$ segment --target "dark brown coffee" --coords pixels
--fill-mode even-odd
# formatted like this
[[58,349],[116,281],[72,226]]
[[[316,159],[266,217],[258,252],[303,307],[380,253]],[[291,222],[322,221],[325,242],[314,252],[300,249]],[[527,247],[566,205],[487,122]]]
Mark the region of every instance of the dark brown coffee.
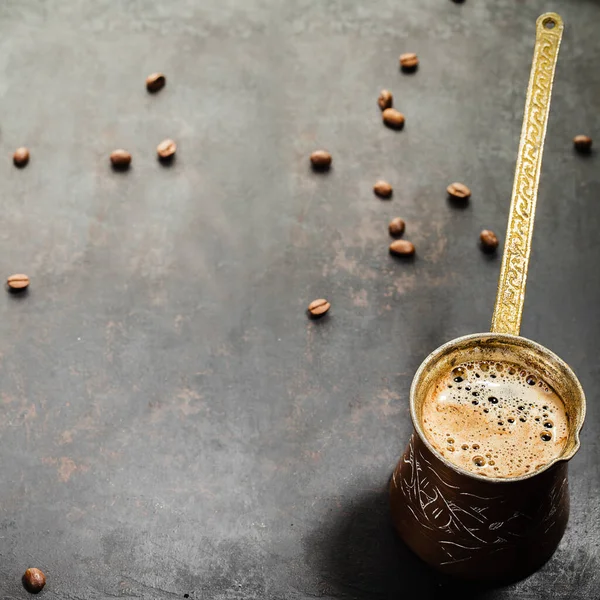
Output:
[[426,438],[444,458],[467,471],[494,478],[511,478],[533,473],[561,455],[568,439],[569,423],[564,403],[547,382],[536,372],[524,369],[515,364],[482,361],[461,364],[450,371],[425,400],[422,407],[422,422]]
[[397,217],[391,220],[388,227],[389,232],[392,237],[400,237],[404,233],[405,229],[405,223],[403,219]]
[[326,170],[330,168],[332,161],[332,156],[328,151],[320,149],[313,152],[310,156],[310,160],[312,165],[314,169],[319,170]]
[[111,163],[115,169],[124,169],[128,168],[131,162],[132,158],[130,153],[123,149],[118,149],[111,152],[110,159]]
[[7,277],[7,285],[10,291],[22,291],[26,289],[30,284],[30,280],[28,276],[24,274],[15,274]]
[[481,246],[482,250],[489,253],[494,252],[497,248],[499,244],[499,240],[494,232],[490,230],[483,230],[480,234],[480,238]]
[[402,69],[408,71],[416,69],[419,63],[417,55],[414,53],[405,53],[400,55],[399,61]]
[[308,311],[309,315],[313,318],[317,318],[321,317],[327,313],[332,305],[325,299],[318,299],[311,302],[308,307]]
[[380,92],[378,99],[378,105],[382,111],[393,106],[393,95],[389,90],[385,89]]
[[36,594],[40,592],[44,587],[46,583],[46,579],[44,573],[40,570],[36,568],[28,568],[24,574],[22,578],[23,585],[28,592]]
[[146,87],[149,92],[154,93],[158,91],[164,87],[166,83],[166,77],[161,73],[153,73],[147,77],[146,82]]
[[373,189],[374,193],[378,196],[382,198],[388,199],[392,196],[393,190],[391,184],[384,180],[380,180],[375,183]]
[[170,139],[166,139],[161,142],[157,147],[157,153],[160,160],[166,161],[171,159],[174,157],[177,147],[175,142]]
[[592,145],[592,138],[586,135],[576,135],[573,141],[575,149],[582,153],[586,153],[591,151]]
[[29,150],[25,147],[20,147],[14,152],[13,159],[14,165],[18,167],[24,167],[28,163],[30,156]]
[[450,197],[457,200],[468,200],[471,195],[471,190],[467,186],[459,182],[455,182],[450,184],[447,188],[447,192]]
[[405,118],[403,114],[397,110],[393,108],[388,108],[383,111],[382,117],[384,124],[389,127],[393,129],[402,129],[405,122]]
[[389,252],[393,255],[397,256],[406,257],[414,255],[415,251],[415,247],[413,243],[409,241],[405,240],[396,240],[390,244],[389,248]]

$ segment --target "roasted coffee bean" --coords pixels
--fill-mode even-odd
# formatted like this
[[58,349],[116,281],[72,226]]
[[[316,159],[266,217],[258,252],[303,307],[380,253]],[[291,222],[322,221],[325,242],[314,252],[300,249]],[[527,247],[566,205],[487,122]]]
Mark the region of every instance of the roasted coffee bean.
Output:
[[584,153],[590,152],[592,147],[592,138],[586,135],[577,135],[573,140],[574,146],[577,151]]
[[392,186],[388,182],[383,180],[378,180],[375,184],[373,188],[375,194],[382,198],[390,198],[393,192]]
[[44,587],[46,583],[46,579],[44,573],[40,570],[36,568],[28,568],[24,574],[22,580],[24,586],[27,591],[31,593],[36,594],[40,592]]
[[164,160],[168,160],[173,158],[175,154],[177,147],[175,142],[170,139],[166,139],[161,142],[157,147],[157,152],[159,159]]
[[7,284],[10,291],[14,291],[16,292],[25,290],[30,284],[30,280],[28,276],[24,274],[14,274],[9,276],[7,280]]
[[389,223],[389,232],[392,237],[400,237],[404,233],[405,229],[405,223],[403,219],[396,217]]
[[318,170],[325,170],[329,168],[332,162],[332,157],[330,153],[325,150],[318,150],[313,152],[310,156],[310,160],[313,167]]
[[393,95],[389,90],[385,89],[380,92],[378,99],[378,105],[382,111],[388,108],[391,108],[393,104]]
[[331,304],[325,299],[316,299],[309,304],[308,308],[308,312],[311,317],[314,318],[322,317],[324,315],[330,310]]
[[410,256],[414,255],[415,251],[415,247],[413,243],[409,241],[405,240],[396,240],[390,244],[389,249],[390,253],[397,256]]
[[130,153],[123,149],[117,149],[112,152],[110,156],[110,160],[114,168],[119,169],[126,169],[130,165],[132,157]]
[[417,55],[414,53],[405,53],[401,54],[399,59],[400,65],[403,70],[412,70],[416,69],[419,63]]
[[382,115],[384,124],[389,127],[395,129],[401,129],[404,125],[405,119],[404,115],[397,110],[393,108],[388,108],[383,111]]
[[452,198],[460,200],[466,200],[470,198],[471,192],[469,188],[465,185],[461,183],[456,182],[451,184],[447,188],[447,192]]
[[30,157],[29,150],[25,147],[19,147],[14,153],[13,157],[13,161],[16,167],[24,167],[28,162]]
[[147,77],[146,82],[146,86],[148,91],[152,93],[156,92],[163,88],[166,84],[166,80],[165,76],[161,73],[153,73]]
[[486,252],[491,252],[495,251],[499,244],[499,240],[494,232],[490,230],[483,230],[480,234],[481,248]]

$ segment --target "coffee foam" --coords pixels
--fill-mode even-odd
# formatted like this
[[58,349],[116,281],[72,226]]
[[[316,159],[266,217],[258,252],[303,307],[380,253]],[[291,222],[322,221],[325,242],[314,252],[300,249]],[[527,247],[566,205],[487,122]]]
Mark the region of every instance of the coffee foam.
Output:
[[481,361],[461,364],[450,372],[425,399],[422,408],[422,423],[426,437],[439,453],[452,463],[468,471],[493,478],[510,478],[533,473],[561,455],[568,440],[568,416],[563,402],[550,386],[540,378],[539,374],[510,363]]

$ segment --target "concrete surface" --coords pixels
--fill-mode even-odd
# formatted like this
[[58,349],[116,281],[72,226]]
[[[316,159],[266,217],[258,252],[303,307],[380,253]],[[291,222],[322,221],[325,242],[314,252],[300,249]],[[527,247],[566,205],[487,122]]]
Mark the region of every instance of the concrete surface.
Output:
[[[387,598],[599,599],[600,471],[598,464],[600,279],[600,158],[576,156],[570,140],[580,132],[600,139],[599,1],[360,0],[94,0],[6,0],[0,4],[0,131],[2,198],[1,273],[27,272],[33,282],[27,297],[0,295],[0,445],[3,469],[0,496],[0,598],[25,598],[19,578],[28,566],[43,568],[49,581],[41,597],[72,600],[120,597],[242,599]],[[551,112],[522,333],[554,350],[575,368],[588,394],[588,421],[571,470],[572,518],[555,558],[531,578],[503,589],[475,590],[441,580],[406,551],[391,531],[386,496],[387,480],[411,432],[407,395],[413,371],[429,352],[452,337],[489,328],[500,259],[483,256],[476,243],[482,227],[504,233],[537,15],[554,8],[566,22]],[[402,216],[418,252],[415,262],[401,263],[388,256],[387,223],[392,216]],[[382,86],[391,89],[407,120],[402,133],[383,128],[376,98]],[[445,186],[461,180],[474,191],[470,205],[462,211],[446,203]],[[320,146],[331,150],[335,163],[328,174],[312,174],[307,156]],[[179,142],[178,157],[169,168],[156,162],[155,147],[166,136]],[[332,301],[331,316],[317,323],[305,318],[306,305],[319,296]],[[107,155],[120,146],[134,154],[128,173],[111,172]],[[396,58],[404,51],[417,51],[422,63],[415,75],[400,74]],[[145,92],[145,76],[158,69],[167,74],[167,87],[154,97]],[[396,187],[391,202],[375,199],[370,188],[381,177]],[[23,144],[31,149],[31,161],[23,171],[12,166],[12,151]]]

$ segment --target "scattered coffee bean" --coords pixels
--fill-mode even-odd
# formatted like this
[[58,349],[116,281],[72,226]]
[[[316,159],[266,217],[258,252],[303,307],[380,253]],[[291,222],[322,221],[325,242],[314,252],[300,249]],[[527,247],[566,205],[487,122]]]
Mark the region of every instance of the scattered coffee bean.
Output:
[[123,149],[118,149],[113,151],[110,155],[110,160],[113,166],[117,169],[126,169],[130,165],[132,157],[130,153]]
[[29,277],[24,274],[14,274],[9,276],[7,280],[7,284],[10,291],[14,291],[16,292],[24,290],[29,286],[30,282]]
[[378,99],[378,105],[382,111],[388,108],[391,108],[393,104],[393,95],[389,90],[385,89],[380,92]]
[[16,167],[24,167],[28,162],[30,157],[29,150],[24,147],[19,147],[14,153],[13,157],[13,161]]
[[373,188],[375,194],[382,198],[390,198],[393,192],[392,186],[388,182],[383,180],[378,180],[375,184]]
[[481,248],[486,252],[494,252],[497,248],[499,244],[499,240],[494,232],[490,230],[483,230],[480,234]]
[[393,108],[388,108],[384,110],[382,115],[384,124],[389,127],[395,129],[401,129],[404,125],[405,119],[404,115],[397,110]]
[[316,299],[309,304],[308,309],[309,314],[312,318],[316,318],[321,317],[327,313],[332,305],[325,299]]
[[586,135],[577,135],[573,140],[575,149],[580,152],[586,153],[591,151],[592,143],[592,138]]
[[405,223],[403,219],[396,217],[389,223],[389,232],[392,237],[400,237],[404,233],[405,229]]
[[318,170],[328,170],[332,162],[332,157],[330,153],[325,150],[318,150],[313,152],[310,156],[310,160],[313,167]]
[[146,85],[148,92],[154,93],[158,91],[164,87],[166,83],[166,77],[161,73],[153,73],[147,77],[146,81]]
[[405,240],[396,240],[390,244],[389,249],[390,253],[397,256],[410,256],[414,255],[415,251],[415,247],[413,243],[409,241]]
[[40,570],[36,568],[28,568],[25,572],[22,579],[23,584],[26,590],[31,593],[36,594],[40,592],[44,587],[46,583],[46,579],[44,573]]
[[414,53],[405,53],[401,54],[399,60],[401,68],[406,71],[416,69],[419,63],[417,55]]
[[470,198],[471,192],[469,188],[465,185],[461,183],[456,182],[451,184],[447,188],[447,192],[452,198],[460,200],[466,200]]
[[173,158],[175,154],[177,146],[175,142],[170,139],[166,139],[161,142],[157,147],[157,152],[159,159],[165,161]]

